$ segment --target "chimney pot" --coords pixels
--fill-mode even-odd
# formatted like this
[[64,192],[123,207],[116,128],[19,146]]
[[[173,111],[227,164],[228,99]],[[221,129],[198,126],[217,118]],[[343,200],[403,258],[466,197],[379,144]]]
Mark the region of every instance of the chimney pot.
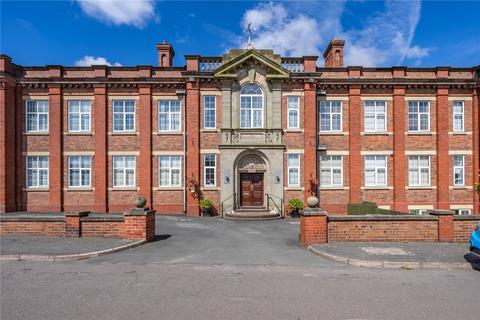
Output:
[[345,41],[343,40],[337,39],[337,37],[336,37],[332,40],[331,40],[328,46],[324,52],[323,55],[325,63],[325,67],[343,67],[344,63],[344,47]]

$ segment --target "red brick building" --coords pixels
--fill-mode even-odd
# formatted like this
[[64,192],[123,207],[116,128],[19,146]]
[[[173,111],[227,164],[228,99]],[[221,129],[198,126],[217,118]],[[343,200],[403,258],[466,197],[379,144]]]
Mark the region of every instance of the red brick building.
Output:
[[321,207],[332,213],[345,213],[347,204],[373,200],[381,207],[407,212],[420,212],[430,208],[455,209],[461,214],[479,214],[480,206],[473,185],[479,181],[479,113],[480,67],[463,68],[447,67],[423,68],[395,67],[385,68],[343,67],[343,40],[333,40],[324,53],[325,67],[318,67],[318,56],[282,57],[270,50],[234,49],[221,57],[185,56],[185,66],[172,66],[174,50],[167,42],[157,45],[159,66],[107,66],[73,67],[53,65],[31,67],[16,65],[9,56],[0,56],[0,212],[17,211],[60,211],[83,210],[116,212],[130,208],[137,193],[145,196],[149,206],[161,213],[178,213],[199,214],[198,197],[211,198],[218,213],[247,208],[279,208],[292,197],[304,199],[313,194],[319,197]]

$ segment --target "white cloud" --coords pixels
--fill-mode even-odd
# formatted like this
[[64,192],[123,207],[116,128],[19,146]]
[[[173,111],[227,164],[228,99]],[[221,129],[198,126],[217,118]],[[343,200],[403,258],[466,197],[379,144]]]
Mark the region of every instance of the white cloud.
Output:
[[131,25],[140,29],[146,26],[149,20],[153,18],[158,19],[155,16],[155,5],[154,0],[77,0],[82,10],[89,16],[106,23],[117,25]]
[[[357,29],[346,30],[342,25],[342,17],[345,10],[345,1],[322,2],[305,2],[262,3],[245,12],[242,18],[241,25],[244,31],[250,22],[257,30],[254,34],[252,40],[253,46],[257,48],[270,48],[280,54],[288,56],[313,55],[321,55],[331,39],[336,36],[346,40],[345,55],[346,65],[353,65],[372,66],[405,64],[405,59],[411,59],[418,63],[420,59],[428,56],[431,50],[417,45],[412,45],[416,28],[420,19],[421,3],[417,1],[407,1],[401,2],[386,0],[382,10],[370,13],[362,19],[363,24]],[[239,43],[237,36],[231,39],[242,47],[246,46],[245,35]],[[321,58],[318,64],[322,64]]]
[[118,66],[122,66],[120,63],[116,62],[113,64],[109,62],[106,58],[102,57],[95,57],[87,55],[82,58],[78,60],[75,61],[75,66],[86,66],[97,65]]

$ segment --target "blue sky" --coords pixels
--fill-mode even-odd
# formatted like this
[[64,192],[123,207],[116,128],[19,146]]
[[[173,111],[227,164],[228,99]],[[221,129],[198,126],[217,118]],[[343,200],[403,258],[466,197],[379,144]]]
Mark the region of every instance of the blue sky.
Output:
[[283,55],[321,55],[329,40],[335,36],[346,40],[345,57],[347,65],[382,66],[402,65],[413,66],[471,66],[480,64],[480,1],[471,2],[425,1],[299,1],[264,2],[254,1],[216,1],[206,2],[133,0],[9,1],[1,0],[0,52],[11,56],[15,63],[26,65],[44,65],[51,64],[74,65],[104,64],[131,65],[157,64],[155,44],[164,40],[171,42],[176,52],[174,65],[184,65],[184,54],[220,55],[231,48],[244,47],[247,40],[245,31],[247,23],[252,23],[256,29],[253,38],[253,45],[257,48],[271,48]]

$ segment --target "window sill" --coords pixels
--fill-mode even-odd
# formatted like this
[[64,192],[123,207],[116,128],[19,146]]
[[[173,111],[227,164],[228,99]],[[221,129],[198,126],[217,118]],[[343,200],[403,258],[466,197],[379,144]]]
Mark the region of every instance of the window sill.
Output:
[[452,132],[450,130],[449,135],[460,136],[472,135],[472,132],[468,131],[454,132]]
[[47,131],[45,132],[24,132],[24,135],[31,136],[48,136],[49,134],[49,132]]
[[200,130],[201,133],[216,133],[220,132],[220,130],[215,128],[205,129],[206,128]]
[[21,190],[28,192],[49,192],[49,188],[24,188]]
[[140,134],[137,132],[110,132],[107,134],[114,136],[118,135],[119,136],[136,136]]
[[389,136],[394,134],[391,132],[361,132],[361,135],[368,136]]
[[285,187],[284,190],[287,191],[302,191],[305,189],[301,187],[295,187],[291,186],[293,187]]
[[285,131],[283,132],[290,133],[300,133],[304,132],[304,129],[296,128],[288,128],[283,130]]
[[153,190],[158,191],[182,191],[185,189],[182,187],[156,187],[154,188],[153,189]]
[[449,186],[449,189],[458,190],[470,190],[474,188],[470,186],[469,186]]
[[75,192],[79,191],[82,192],[89,191],[93,191],[94,189],[90,187],[86,188],[75,188],[69,187],[63,190],[66,191],[71,192]]
[[111,188],[108,188],[109,191],[137,191],[139,190],[135,187],[115,187]]
[[71,136],[92,136],[95,135],[91,132],[64,132],[64,135]]
[[183,132],[181,131],[158,131],[153,133],[156,135],[183,135]]
[[319,133],[320,135],[329,136],[345,136],[350,134],[347,132],[326,132],[320,131]]
[[362,190],[389,190],[393,189],[393,187],[385,186],[367,186],[365,187],[361,187]]
[[413,132],[410,131],[406,132],[406,135],[411,136],[431,136],[436,135],[436,132]]
[[404,187],[408,190],[431,190],[436,189],[436,186],[406,186],[408,187]]
[[320,191],[331,191],[338,190],[336,191],[341,190],[347,190],[350,188],[348,187],[344,187],[340,186],[336,187],[328,187],[322,186],[321,188],[320,186]]

